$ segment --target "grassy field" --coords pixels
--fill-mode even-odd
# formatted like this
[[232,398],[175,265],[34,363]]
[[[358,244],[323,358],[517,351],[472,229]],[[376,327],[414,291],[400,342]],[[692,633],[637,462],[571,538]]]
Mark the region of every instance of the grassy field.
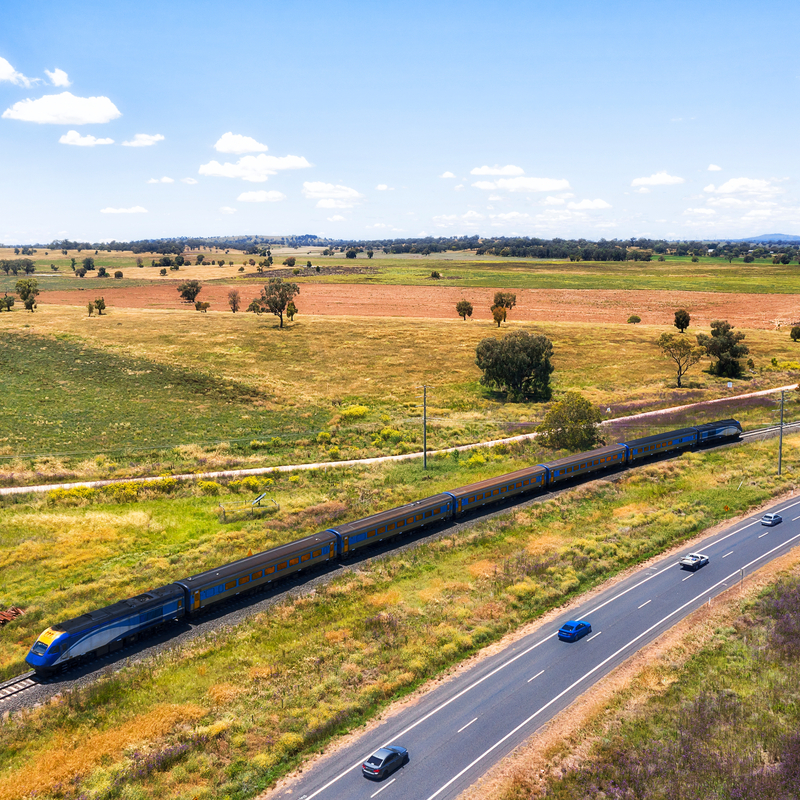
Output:
[[[695,264],[690,257],[668,256],[664,262],[570,262],[566,260],[513,259],[462,253],[433,254],[428,256],[376,254],[371,260],[361,253],[357,259],[347,259],[340,252],[333,256],[322,256],[319,249],[297,250],[274,248],[274,268],[280,268],[285,256],[295,256],[299,273],[294,279],[300,282],[312,282],[403,285],[450,285],[467,287],[606,290],[695,291],[763,294],[767,293],[796,294],[800,264],[776,265],[767,260],[746,264],[740,259],[728,260],[704,256]],[[160,268],[149,266],[157,254],[141,254],[145,267],[137,269],[135,253],[77,253],[71,250],[67,257],[58,253],[46,255],[41,250],[32,257],[36,266],[35,276],[44,288],[59,289],[138,285],[183,277],[230,281],[242,278],[237,269],[247,260],[259,258],[238,253],[205,252],[206,260],[225,259],[226,267],[186,265],[162,278],[159,274]],[[112,275],[115,270],[123,270],[124,279],[97,279],[91,272],[82,280],[71,273],[71,258],[76,258],[78,266],[86,255],[93,257],[97,266],[105,266]],[[343,266],[369,270],[368,274],[318,275],[304,266],[309,260],[314,267]],[[0,291],[12,292],[17,278],[0,274]],[[0,249],[0,258],[16,258],[11,249]],[[432,270],[441,272],[441,281],[431,281]],[[256,270],[248,264],[246,271],[252,275]],[[59,268],[58,272],[51,271],[51,263]],[[193,263],[197,254],[188,256]]]
[[[73,307],[41,306],[35,314],[0,314],[0,367],[5,387],[0,399],[0,481],[38,481],[82,476],[131,475],[157,471],[304,462],[369,456],[421,449],[421,383],[429,386],[429,447],[435,448],[493,438],[532,429],[544,417],[545,405],[505,402],[504,397],[481,386],[474,355],[479,340],[498,335],[494,325],[459,321],[306,317],[280,332],[270,320],[246,314],[192,314],[166,310],[110,309],[108,315],[90,318]],[[791,383],[797,371],[771,365],[795,358],[796,347],[782,331],[746,331],[756,372],[727,389],[727,382],[694,368],[685,379],[688,388],[676,390],[672,370],[653,343],[663,329],[657,326],[515,323],[512,327],[544,332],[554,342],[554,395],[577,388],[612,417]],[[712,416],[739,415],[751,426],[776,420],[774,397],[751,404],[712,409]],[[790,420],[796,413],[795,403],[787,411]]]
[[[719,521],[741,514],[793,484],[800,455],[800,437],[786,439],[786,472],[780,480],[774,473],[775,441],[683,456],[677,460],[634,470],[615,483],[597,482],[402,554],[390,555],[358,568],[309,596],[286,603],[236,628],[137,666],[15,719],[0,727],[0,799],[19,797],[35,785],[40,797],[135,798],[252,797],[309,754],[324,749],[330,737],[372,717],[377,710],[485,644],[621,570],[686,539]],[[187,559],[179,553],[185,542],[202,539],[203,557],[244,549],[257,531],[203,538],[202,510],[191,511],[191,500],[172,501],[170,511],[154,502],[122,507],[97,503],[77,514],[62,499],[48,501],[56,507],[9,505],[2,510],[2,530],[16,530],[12,541],[3,542],[4,573],[16,563],[65,548],[65,556],[81,551],[107,565],[98,581],[57,586],[58,576],[49,591],[62,601],[87,602],[99,592],[121,586],[118,577],[140,562],[149,581],[180,569]],[[360,495],[406,485],[411,476],[384,466],[345,482]],[[315,500],[324,475],[295,481]],[[454,459],[444,459],[430,490],[451,477]],[[2,631],[4,647],[20,636],[22,619]],[[19,568],[20,586],[33,586]]]

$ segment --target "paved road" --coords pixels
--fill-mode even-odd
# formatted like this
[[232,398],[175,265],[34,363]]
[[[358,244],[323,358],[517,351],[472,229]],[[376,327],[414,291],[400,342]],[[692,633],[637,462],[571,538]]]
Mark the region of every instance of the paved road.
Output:
[[[689,548],[640,571],[572,611],[569,618],[590,620],[594,632],[576,643],[558,642],[555,629],[536,632],[435,690],[330,758],[323,759],[297,781],[271,794],[271,800],[373,800],[443,800],[452,799],[599,679],[670,627],[741,578],[800,543],[800,499],[791,499],[773,508],[784,516],[784,523],[773,528],[763,527],[755,516],[690,548],[710,556],[710,563],[695,573],[680,569],[678,560]],[[359,766],[372,751],[385,744],[401,744],[410,750],[410,763],[380,783],[363,778]]]

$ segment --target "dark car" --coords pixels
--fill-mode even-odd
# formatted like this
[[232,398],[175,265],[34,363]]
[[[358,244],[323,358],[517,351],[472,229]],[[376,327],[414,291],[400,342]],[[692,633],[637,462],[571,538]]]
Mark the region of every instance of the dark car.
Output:
[[761,520],[761,524],[765,526],[774,526],[780,524],[782,521],[782,515],[775,513],[767,513],[762,516]]
[[592,631],[591,624],[586,621],[573,621],[566,622],[559,630],[558,633],[558,638],[563,641],[575,641]]
[[362,772],[366,777],[380,780],[395,771],[408,762],[409,758],[408,751],[402,746],[393,745],[381,748],[368,758],[362,765]]

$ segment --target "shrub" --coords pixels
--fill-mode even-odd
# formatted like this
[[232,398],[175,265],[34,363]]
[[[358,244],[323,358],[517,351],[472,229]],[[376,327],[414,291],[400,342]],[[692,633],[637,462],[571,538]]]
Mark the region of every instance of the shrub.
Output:
[[331,442],[331,434],[328,432],[320,432],[316,438],[317,443],[322,444],[327,444]]
[[125,276],[123,276],[123,272],[119,270],[118,270],[114,272],[114,278],[117,279],[121,279]]
[[792,327],[790,334],[791,339],[796,342],[800,340],[800,325],[796,325]]
[[441,279],[441,273],[435,270],[431,272],[430,277],[433,279]]
[[215,481],[208,481],[200,480],[197,485],[201,493],[205,495],[218,495],[222,488],[220,484]]
[[97,494],[97,490],[90,487],[75,487],[68,489],[56,489],[49,492],[47,496],[50,501],[57,504],[76,506],[85,504],[94,499]]
[[341,416],[344,421],[351,421],[364,418],[369,413],[369,408],[362,405],[355,405],[347,408],[341,412]]
[[328,451],[328,455],[333,459],[338,459],[340,456],[340,448],[337,446],[332,446]]
[[166,276],[167,274],[167,270],[166,268],[162,268],[161,270],[160,268],[160,275],[162,276]]
[[634,314],[629,317],[627,321],[630,324],[637,324],[641,322],[641,317],[637,315]]

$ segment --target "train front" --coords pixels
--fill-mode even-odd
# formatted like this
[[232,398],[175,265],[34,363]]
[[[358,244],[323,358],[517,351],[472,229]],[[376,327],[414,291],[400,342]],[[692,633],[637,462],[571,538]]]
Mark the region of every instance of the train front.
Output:
[[67,649],[66,645],[69,637],[67,633],[57,628],[51,627],[46,630],[39,636],[26,657],[26,662],[39,674],[49,674],[53,672]]

